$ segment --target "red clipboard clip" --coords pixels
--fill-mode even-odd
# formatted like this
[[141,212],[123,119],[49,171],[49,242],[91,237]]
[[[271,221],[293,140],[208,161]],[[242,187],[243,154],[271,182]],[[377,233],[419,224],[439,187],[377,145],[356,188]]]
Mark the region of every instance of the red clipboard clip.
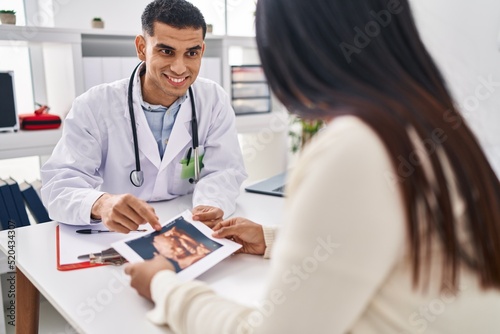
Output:
[[111,248],[98,253],[94,253],[82,255],[78,257],[80,261],[81,260],[86,262],[82,262],[63,264],[60,263],[59,231],[59,225],[56,228],[56,251],[57,269],[60,271],[65,271],[88,268],[97,267],[107,265],[119,265],[123,264],[127,262],[125,258],[121,257],[118,253]]

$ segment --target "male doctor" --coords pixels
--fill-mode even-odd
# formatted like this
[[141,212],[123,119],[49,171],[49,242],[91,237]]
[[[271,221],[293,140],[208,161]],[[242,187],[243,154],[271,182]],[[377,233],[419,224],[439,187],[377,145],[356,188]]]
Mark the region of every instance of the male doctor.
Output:
[[[69,224],[89,224],[101,220],[109,230],[125,233],[138,229],[139,225],[148,223],[158,230],[161,226],[154,210],[147,202],[172,199],[193,192],[193,218],[212,226],[235,209],[235,200],[246,174],[235,128],[235,116],[226,92],[215,82],[197,77],[205,47],[206,24],[200,11],[186,0],[155,0],[146,7],[141,17],[143,34],[136,37],[135,44],[138,57],[143,62],[131,78],[94,87],[76,99],[64,123],[63,134],[52,155],[42,168],[42,199],[52,219]],[[198,182],[194,171],[193,108],[194,103],[197,119],[198,148],[200,173]],[[136,127],[139,163],[144,179],[138,177],[132,125]],[[132,100],[129,108],[129,88]]]

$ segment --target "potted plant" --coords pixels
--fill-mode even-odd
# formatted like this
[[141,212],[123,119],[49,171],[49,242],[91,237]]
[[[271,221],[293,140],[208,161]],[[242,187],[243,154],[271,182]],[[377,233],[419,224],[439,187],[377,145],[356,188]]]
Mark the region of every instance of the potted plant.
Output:
[[0,10],[0,20],[1,24],[8,24],[15,25],[16,23],[16,12],[13,10]]
[[308,120],[293,116],[291,121],[291,125],[290,129],[289,134],[291,138],[291,149],[292,153],[298,152],[324,125],[324,122],[320,120]]
[[94,17],[91,22],[92,29],[93,28],[100,28],[100,29],[104,28],[104,21],[99,17]]

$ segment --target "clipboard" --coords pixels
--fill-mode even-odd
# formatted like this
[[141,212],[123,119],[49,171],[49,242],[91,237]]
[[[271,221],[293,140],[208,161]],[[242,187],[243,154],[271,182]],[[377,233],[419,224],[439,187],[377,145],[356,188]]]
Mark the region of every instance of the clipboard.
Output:
[[[112,243],[128,238],[130,238],[130,234],[125,234],[114,232],[110,233],[88,234],[89,235],[75,233],[77,230],[85,228],[100,229],[107,229],[102,223],[84,226],[69,225],[60,223],[56,228],[56,260],[57,258],[56,268],[60,271],[65,271],[88,268],[97,267],[111,264],[106,263],[100,264],[96,263],[92,263],[88,260],[79,260],[77,256],[93,253],[99,253],[104,250],[110,248]],[[154,230],[150,227],[143,226],[152,232]]]
[[109,264],[93,264],[89,262],[91,261],[86,261],[73,263],[69,263],[61,264],[60,247],[60,230],[58,225],[56,228],[56,251],[57,265],[57,269],[60,271],[66,271],[78,269],[108,265]]

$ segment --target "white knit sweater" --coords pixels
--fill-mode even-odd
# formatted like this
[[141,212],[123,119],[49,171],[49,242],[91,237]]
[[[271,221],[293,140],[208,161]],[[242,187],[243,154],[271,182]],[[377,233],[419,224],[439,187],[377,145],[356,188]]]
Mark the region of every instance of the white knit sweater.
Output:
[[[406,226],[402,203],[387,152],[377,135],[361,121],[352,117],[343,117],[332,122],[304,151],[288,182],[285,219],[272,255],[273,261],[266,300],[267,310],[251,309],[216,295],[208,286],[198,281],[180,283],[172,271],[162,271],[155,275],[151,289],[156,308],[147,315],[154,323],[168,324],[175,333],[229,334],[242,333],[311,333],[399,333],[500,333],[500,291],[481,291],[475,276],[465,270],[460,273],[460,292],[454,296],[449,289],[439,290],[439,260],[433,263],[429,292],[425,294],[412,289],[410,264],[407,258]],[[433,258],[440,259],[439,247],[433,247]]]

